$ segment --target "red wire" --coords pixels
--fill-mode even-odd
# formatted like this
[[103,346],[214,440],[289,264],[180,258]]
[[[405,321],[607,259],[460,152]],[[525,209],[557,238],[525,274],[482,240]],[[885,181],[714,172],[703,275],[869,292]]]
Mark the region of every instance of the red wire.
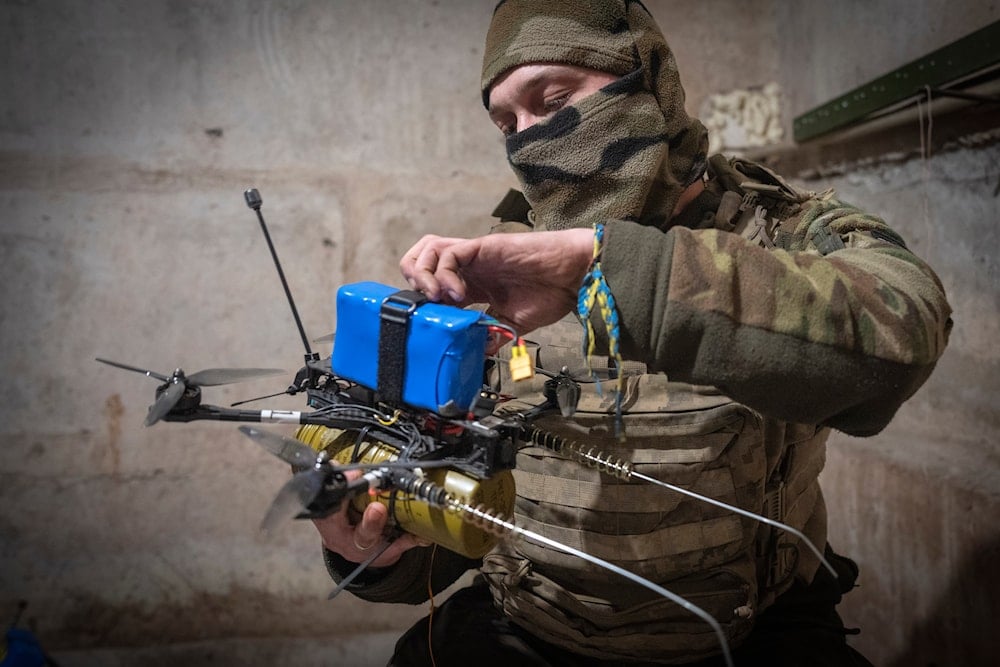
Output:
[[524,345],[523,339],[515,335],[508,329],[494,325],[487,325],[488,332],[493,333],[498,333],[504,335],[508,339],[514,341],[518,345]]

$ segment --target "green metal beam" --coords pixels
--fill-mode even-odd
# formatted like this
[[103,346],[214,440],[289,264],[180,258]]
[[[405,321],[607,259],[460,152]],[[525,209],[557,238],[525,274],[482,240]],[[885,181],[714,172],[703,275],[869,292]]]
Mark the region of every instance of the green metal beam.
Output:
[[1000,62],[1000,20],[853,90],[825,104],[796,117],[793,122],[793,133],[796,143],[817,137],[861,120],[868,116],[921,93],[926,87],[937,88]]

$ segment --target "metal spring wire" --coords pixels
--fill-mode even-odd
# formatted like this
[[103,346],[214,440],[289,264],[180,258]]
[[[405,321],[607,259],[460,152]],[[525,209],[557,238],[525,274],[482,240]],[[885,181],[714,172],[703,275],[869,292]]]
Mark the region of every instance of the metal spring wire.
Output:
[[462,520],[501,537],[516,535],[533,542],[579,558],[624,577],[660,595],[700,618],[710,626],[718,639],[726,667],[734,667],[727,638],[718,621],[704,610],[677,594],[625,569],[597,557],[516,525],[505,519],[497,512],[482,505],[473,506],[445,492],[447,500],[445,508],[459,515]]
[[529,442],[566,456],[598,471],[626,481],[633,475],[633,462],[607,454],[595,447],[582,444],[542,430],[536,427],[527,427],[527,438]]
[[443,487],[430,480],[415,474],[411,473],[402,475],[395,481],[400,490],[433,507],[444,508],[449,507],[453,499],[451,494]]
[[514,531],[514,525],[494,509],[481,504],[472,507],[465,499],[457,498],[445,488],[431,480],[415,474],[404,474],[395,481],[400,490],[418,500],[426,503],[430,506],[443,509],[455,514],[462,520],[484,531],[500,537],[505,537]]
[[727,667],[734,667],[727,638],[718,621],[704,610],[681,596],[646,579],[614,564],[516,525],[505,519],[496,511],[481,505],[473,506],[449,493],[445,488],[433,482],[413,475],[399,480],[400,488],[428,504],[456,513],[461,519],[481,529],[502,537],[516,535],[533,542],[579,558],[624,577],[662,596],[702,619],[711,627],[719,642]]
[[449,496],[447,509],[457,514],[465,522],[483,531],[502,538],[506,537],[514,533],[516,529],[513,523],[504,517],[499,511],[481,504],[473,506],[460,499]]
[[799,530],[786,524],[692,491],[634,471],[632,462],[608,455],[593,447],[587,447],[552,433],[546,432],[536,427],[526,427],[528,441],[543,447],[623,480],[634,478],[657,485],[725,509],[759,522],[787,532],[799,538],[813,553],[824,567],[837,579],[837,572],[823,554],[810,539]]

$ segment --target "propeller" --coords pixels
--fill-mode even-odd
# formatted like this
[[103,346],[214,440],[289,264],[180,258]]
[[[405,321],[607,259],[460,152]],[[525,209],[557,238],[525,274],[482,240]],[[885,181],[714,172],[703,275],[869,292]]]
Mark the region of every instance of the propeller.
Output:
[[295,518],[315,500],[324,486],[326,473],[319,469],[314,468],[295,474],[279,491],[261,523],[260,529],[269,534],[275,529],[286,522]]
[[549,400],[554,400],[564,418],[570,418],[575,414],[581,395],[580,383],[592,383],[596,381],[592,376],[588,378],[586,368],[579,371],[571,372],[564,365],[558,374],[541,369],[535,369],[540,373],[550,378],[545,384],[545,394]]
[[250,426],[240,426],[239,430],[270,453],[296,468],[300,469],[279,491],[261,523],[261,530],[268,533],[284,523],[294,518],[316,500],[326,483],[329,475],[339,476],[339,481],[347,482],[342,473],[333,469],[325,452],[318,453],[300,441]]
[[545,384],[546,397],[554,401],[559,408],[563,417],[570,418],[575,414],[581,395],[581,384],[591,383],[613,379],[614,369],[603,368],[590,370],[584,368],[570,372],[564,365],[558,374],[538,367],[535,371],[550,378]]
[[146,375],[165,383],[165,387],[157,393],[156,401],[150,406],[144,425],[151,426],[168,414],[178,403],[188,388],[196,388],[206,386],[216,386],[241,382],[284,373],[281,369],[252,368],[248,369],[229,369],[215,368],[202,370],[187,376],[179,367],[169,376],[149,370],[102,358],[95,358],[100,362],[118,368]]
[[277,494],[262,522],[261,529],[268,532],[305,511],[316,512],[315,516],[324,516],[337,509],[344,498],[352,494],[364,492],[370,488],[371,480],[366,476],[348,481],[343,472],[351,470],[406,470],[451,467],[453,462],[445,460],[420,461],[416,460],[398,461],[384,461],[377,463],[355,463],[343,465],[331,463],[326,451],[317,452],[300,441],[248,425],[237,427],[241,432],[276,457],[293,466],[296,472]]
[[187,389],[184,379],[183,373],[179,369],[168,381],[169,383],[163,391],[158,393],[155,401],[149,408],[144,424],[147,428],[154,424],[167,414],[175,407]]
[[310,468],[327,460],[325,454],[319,454],[311,448],[300,441],[251,426],[245,425],[238,427],[241,432],[261,446],[271,454],[299,469]]

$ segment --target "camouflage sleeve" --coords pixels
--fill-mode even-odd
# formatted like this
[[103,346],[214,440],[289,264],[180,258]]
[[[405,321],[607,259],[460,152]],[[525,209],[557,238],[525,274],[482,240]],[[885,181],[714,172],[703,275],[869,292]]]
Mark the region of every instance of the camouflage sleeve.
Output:
[[872,435],[885,427],[900,405],[926,380],[945,346],[951,325],[950,310],[941,283],[929,267],[905,248],[901,239],[883,221],[832,200],[806,202],[785,250],[767,250],[731,232],[675,228],[665,233],[633,223],[615,221],[608,223],[601,262],[620,314],[622,354],[678,380],[715,386],[730,396],[768,416],[792,422],[824,424],[853,435]]
[[[435,595],[455,582],[465,571],[480,566],[480,561],[467,558],[441,547],[418,547],[405,552],[397,563],[390,568],[370,568],[359,575],[344,589],[360,598],[372,602],[420,604],[429,599],[429,586],[433,588]],[[331,551],[324,549],[324,559],[331,577],[338,584],[358,566]]]

